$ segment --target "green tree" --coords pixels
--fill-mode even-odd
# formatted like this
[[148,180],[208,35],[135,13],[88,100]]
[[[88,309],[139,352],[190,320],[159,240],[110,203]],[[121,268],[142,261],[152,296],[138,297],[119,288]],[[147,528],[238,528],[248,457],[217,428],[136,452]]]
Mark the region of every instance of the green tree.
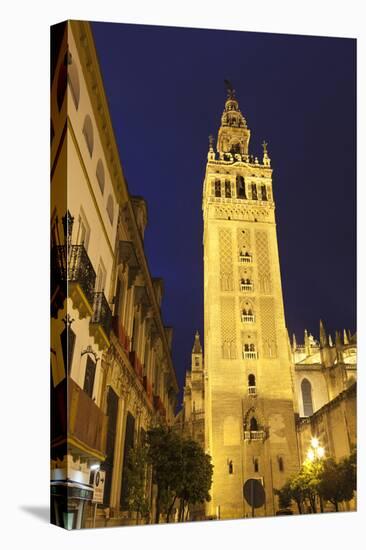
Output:
[[181,485],[181,473],[183,468],[182,439],[178,433],[168,428],[159,426],[149,430],[147,434],[148,450],[148,459],[151,463],[153,468],[153,480],[157,487],[157,496],[155,522],[159,523],[161,513],[165,512],[168,523]]
[[153,480],[157,487],[157,496],[155,522],[159,523],[161,513],[166,513],[166,521],[170,522],[171,515],[175,504],[179,498],[180,504],[179,520],[184,521],[184,510],[187,506],[210,499],[209,492],[212,481],[212,471],[211,458],[206,455],[198,443],[189,438],[185,438],[178,432],[166,427],[159,426],[148,431],[147,435],[148,449],[148,458],[153,468]]
[[330,458],[324,462],[324,466],[320,481],[318,485],[318,491],[322,498],[330,502],[334,505],[335,511],[339,511],[339,502],[348,501],[352,499],[354,494],[355,479],[354,474],[354,469],[350,460],[346,459],[337,464],[334,459]]
[[127,485],[128,489],[127,496],[128,510],[136,512],[136,524],[138,525],[141,517],[144,518],[149,514],[149,500],[146,494],[146,483],[147,461],[147,447],[139,445],[136,449],[131,448],[128,455],[128,460],[126,473],[127,479]]
[[278,501],[280,509],[286,509],[290,507],[293,499],[293,492],[290,485],[290,480],[287,480],[287,481],[284,486],[280,489],[274,489],[274,493],[278,496]]
[[188,505],[187,516],[189,510],[189,506],[199,503],[203,503],[210,500],[209,491],[212,483],[213,467],[211,463],[211,457],[205,453],[197,442],[189,438],[182,440],[182,465],[180,485],[177,494],[180,500],[180,509],[179,520],[184,522],[184,510],[186,505]]
[[[311,509],[313,513],[317,513],[317,508],[316,503],[317,497],[319,493],[318,489],[324,467],[324,460],[320,459],[312,460],[306,460],[300,470],[299,474],[299,478],[300,486],[302,487],[304,496],[308,501]],[[320,499],[321,510],[322,512],[322,502]]]

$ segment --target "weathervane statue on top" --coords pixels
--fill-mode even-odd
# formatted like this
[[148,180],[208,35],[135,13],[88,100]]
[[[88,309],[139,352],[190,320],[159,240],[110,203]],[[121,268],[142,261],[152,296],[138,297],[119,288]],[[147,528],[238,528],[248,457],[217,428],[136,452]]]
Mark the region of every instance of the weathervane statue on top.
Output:
[[227,90],[228,98],[230,99],[234,99],[235,97],[235,90],[233,87],[233,86],[229,80],[225,79],[224,82]]

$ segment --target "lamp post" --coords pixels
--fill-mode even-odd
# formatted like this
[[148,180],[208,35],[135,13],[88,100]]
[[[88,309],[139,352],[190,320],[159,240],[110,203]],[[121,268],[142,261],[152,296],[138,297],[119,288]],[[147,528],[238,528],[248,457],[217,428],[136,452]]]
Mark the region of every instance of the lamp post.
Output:
[[[320,446],[319,441],[317,437],[312,437],[310,444],[311,445],[307,453],[307,460],[315,466],[316,475],[318,474],[321,461],[324,457],[325,453],[324,447]],[[320,510],[323,514],[323,503],[321,497],[319,496]]]

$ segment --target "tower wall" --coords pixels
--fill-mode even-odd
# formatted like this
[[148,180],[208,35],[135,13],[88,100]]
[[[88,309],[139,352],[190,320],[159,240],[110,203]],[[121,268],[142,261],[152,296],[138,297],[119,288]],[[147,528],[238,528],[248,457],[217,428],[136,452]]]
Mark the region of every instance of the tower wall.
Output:
[[[207,513],[224,518],[247,517],[252,512],[243,497],[243,485],[248,478],[258,478],[263,482],[266,498],[264,506],[256,510],[255,516],[273,515],[278,507],[272,488],[280,488],[289,476],[298,469],[298,457],[295,427],[293,383],[287,333],[285,323],[271,181],[272,175],[267,154],[262,165],[257,160],[228,159],[211,149],[206,171],[203,200],[204,228],[204,337],[206,381],[207,388],[205,400],[206,430],[206,450],[211,454],[214,467],[212,498]],[[245,198],[239,198],[238,184],[239,176],[245,181]],[[219,180],[221,196],[218,195]]]

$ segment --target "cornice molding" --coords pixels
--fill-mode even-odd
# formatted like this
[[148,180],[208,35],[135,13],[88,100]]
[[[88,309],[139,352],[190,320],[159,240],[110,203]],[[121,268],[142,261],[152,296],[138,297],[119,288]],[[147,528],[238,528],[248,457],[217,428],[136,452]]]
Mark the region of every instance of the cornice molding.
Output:
[[128,190],[121,163],[117,147],[112,123],[97,55],[90,23],[85,21],[69,21],[76,45],[88,91],[95,119],[97,123],[103,149],[109,172],[111,176],[112,184],[119,203],[122,204],[129,200]]

